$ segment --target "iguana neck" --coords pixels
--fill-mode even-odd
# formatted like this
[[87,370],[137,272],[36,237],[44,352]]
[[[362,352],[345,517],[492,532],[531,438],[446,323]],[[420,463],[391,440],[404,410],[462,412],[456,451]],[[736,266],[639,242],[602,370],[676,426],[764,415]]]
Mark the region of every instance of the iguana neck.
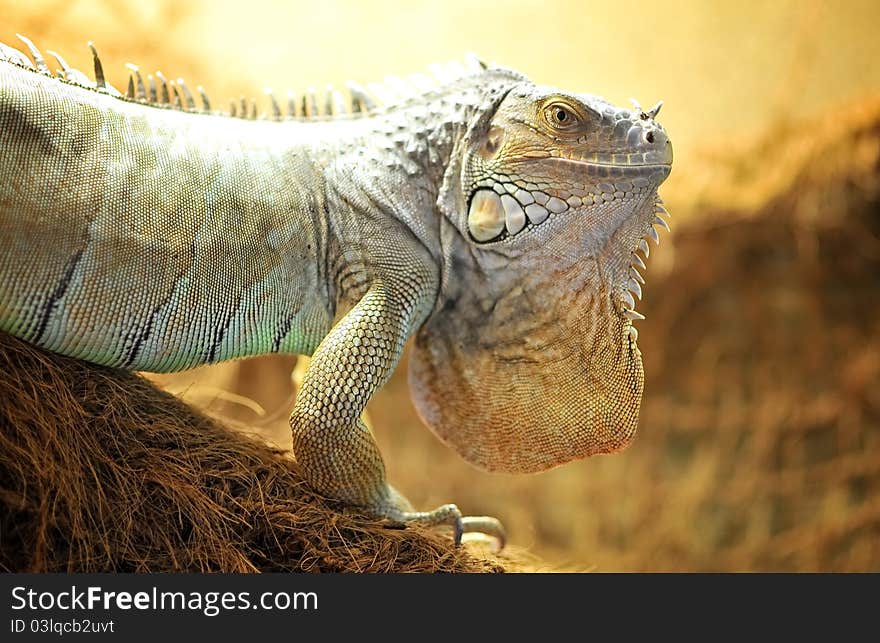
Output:
[[[350,304],[356,302],[376,275],[377,266],[370,265],[374,259],[377,240],[384,238],[383,227],[395,222],[431,255],[433,264],[438,267],[444,262],[440,239],[445,219],[437,206],[445,181],[457,182],[461,156],[470,130],[477,121],[492,114],[498,101],[519,79],[503,71],[496,70],[473,77],[468,77],[438,91],[414,97],[390,109],[377,111],[368,117],[335,120],[318,127],[321,135],[309,144],[308,154],[326,182],[328,218],[343,268],[338,275],[331,270],[330,281],[337,286],[336,300]],[[362,267],[360,278],[352,278],[349,273],[352,266]]]

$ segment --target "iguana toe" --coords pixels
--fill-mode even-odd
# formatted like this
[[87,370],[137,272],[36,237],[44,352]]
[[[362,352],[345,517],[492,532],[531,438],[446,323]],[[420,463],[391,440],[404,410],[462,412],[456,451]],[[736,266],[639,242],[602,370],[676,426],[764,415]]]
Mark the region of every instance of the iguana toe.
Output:
[[402,509],[398,506],[380,509],[377,513],[397,523],[417,523],[421,525],[430,527],[439,526],[450,526],[453,530],[453,539],[456,546],[460,546],[464,533],[481,533],[496,539],[499,551],[506,545],[506,534],[502,523],[493,517],[485,516],[463,516],[456,504],[447,504],[426,512],[420,512]]

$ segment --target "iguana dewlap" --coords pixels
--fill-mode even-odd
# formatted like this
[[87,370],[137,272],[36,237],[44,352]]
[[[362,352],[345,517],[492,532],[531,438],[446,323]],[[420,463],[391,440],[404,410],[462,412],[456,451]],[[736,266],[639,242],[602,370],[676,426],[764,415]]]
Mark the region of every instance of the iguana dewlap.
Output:
[[51,73],[41,53],[25,40],[33,58],[0,44],[0,328],[44,348],[103,365],[145,371],[173,371],[245,356],[281,351],[313,356],[290,419],[295,454],[309,483],[324,494],[394,520],[452,524],[456,531],[502,532],[494,518],[463,519],[455,505],[418,513],[386,483],[383,461],[360,416],[370,398],[391,374],[410,335],[416,338],[409,374],[413,399],[425,423],[467,460],[487,470],[530,472],[626,446],[636,431],[644,374],[635,329],[645,242],[664,221],[657,189],[671,169],[672,147],[653,109],[620,109],[597,97],[535,85],[518,73],[473,62],[468,68],[440,67],[436,80],[421,76],[376,87],[373,95],[393,94],[381,108],[360,88],[290,99],[286,117],[273,98],[271,114],[259,119],[249,104],[232,105],[239,118],[197,107],[186,85],[133,71],[125,97],[106,83],[96,54],[96,82],[57,58],[61,71]]

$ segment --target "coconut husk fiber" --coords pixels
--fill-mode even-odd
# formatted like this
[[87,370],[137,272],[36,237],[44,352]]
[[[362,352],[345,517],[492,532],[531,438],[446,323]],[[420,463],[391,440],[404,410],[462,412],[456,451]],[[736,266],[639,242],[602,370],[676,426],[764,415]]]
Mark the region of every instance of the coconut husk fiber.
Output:
[[96,366],[42,351],[0,332],[0,570],[7,572],[286,572],[499,572],[506,566],[454,547],[448,534],[418,528],[390,529],[380,521],[343,509],[309,491],[291,458],[241,433],[228,430],[136,374]]

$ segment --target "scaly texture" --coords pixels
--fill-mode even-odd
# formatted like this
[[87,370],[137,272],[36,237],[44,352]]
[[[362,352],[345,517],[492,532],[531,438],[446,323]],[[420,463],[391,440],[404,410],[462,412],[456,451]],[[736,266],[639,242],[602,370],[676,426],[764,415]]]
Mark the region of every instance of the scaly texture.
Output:
[[294,449],[308,483],[321,492],[395,520],[455,524],[456,540],[468,528],[502,535],[498,522],[487,518],[463,520],[454,504],[418,513],[386,482],[381,455],[359,415],[396,365],[407,337],[417,335],[411,379],[414,401],[428,425],[469,461],[491,470],[534,471],[626,446],[636,429],[644,375],[633,322],[642,280],[637,268],[663,212],[656,191],[671,169],[672,146],[655,118],[660,108],[621,110],[599,98],[535,85],[516,72],[498,68],[440,69],[437,82],[419,78],[374,87],[374,94],[397,93],[382,109],[358,86],[351,86],[350,115],[341,94],[329,91],[323,111],[312,92],[286,122],[273,98],[271,118],[256,120],[255,107],[244,102],[234,110],[250,119],[236,119],[198,109],[187,85],[132,73],[125,98],[108,84],[96,52],[94,84],[65,64],[54,78],[38,49],[25,39],[34,61],[6,46],[0,53],[0,328],[41,347],[104,365],[151,371],[170,371],[247,355],[283,351],[314,355],[291,419]]

